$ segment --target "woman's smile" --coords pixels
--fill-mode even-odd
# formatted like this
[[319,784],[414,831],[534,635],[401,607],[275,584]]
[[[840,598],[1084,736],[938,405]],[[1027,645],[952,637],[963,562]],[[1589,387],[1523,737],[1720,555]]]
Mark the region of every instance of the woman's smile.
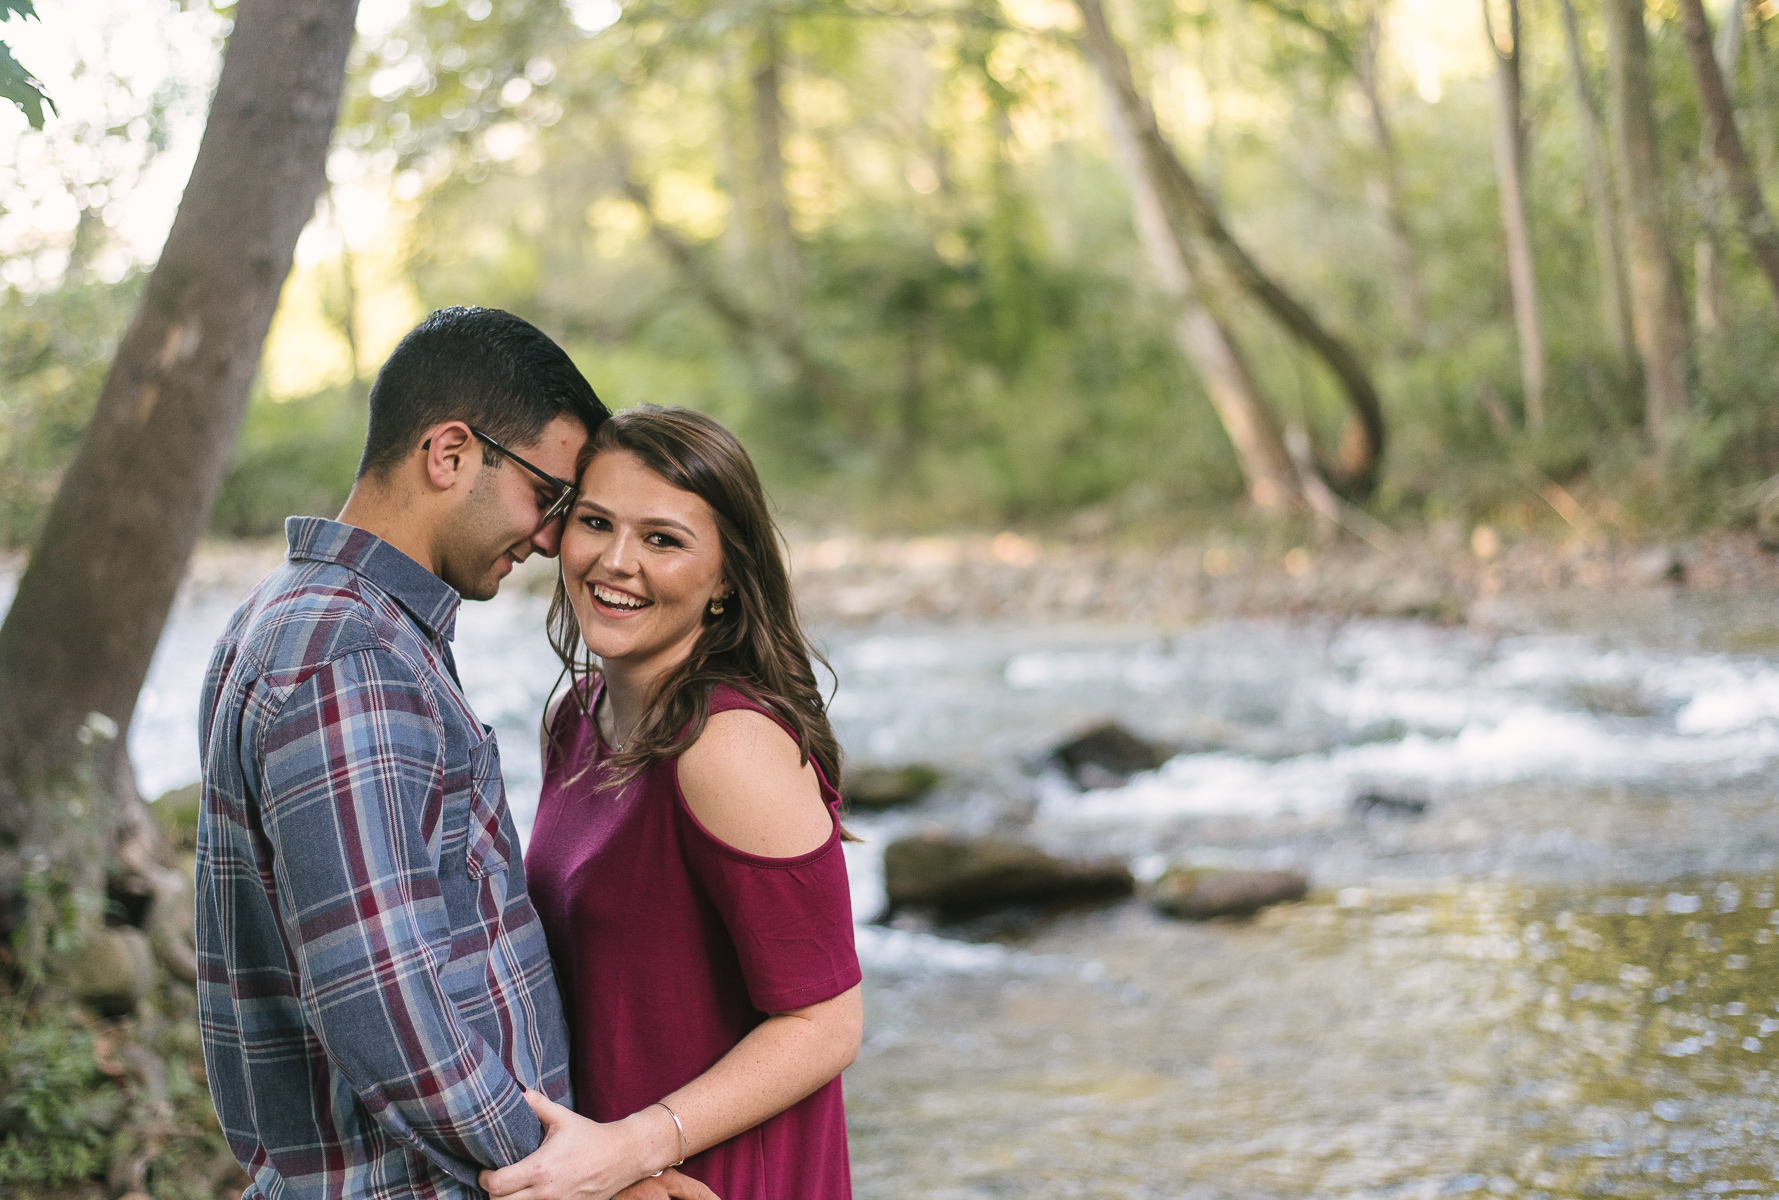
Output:
[[590,582],[588,588],[596,608],[602,615],[615,619],[627,619],[652,606],[652,601],[628,591],[602,582]]

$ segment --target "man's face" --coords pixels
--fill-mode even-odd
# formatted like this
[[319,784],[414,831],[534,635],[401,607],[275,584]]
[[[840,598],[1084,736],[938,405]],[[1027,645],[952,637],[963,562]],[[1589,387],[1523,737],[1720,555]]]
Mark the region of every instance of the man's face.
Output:
[[[477,440],[483,459],[439,547],[440,576],[466,599],[490,600],[513,568],[535,552],[554,558],[560,546],[562,517],[543,524],[541,518],[557,497],[551,486],[506,456],[491,464],[492,451]],[[574,417],[562,416],[553,420],[533,442],[507,445],[510,450],[549,475],[566,480],[573,479],[576,459],[589,434]]]

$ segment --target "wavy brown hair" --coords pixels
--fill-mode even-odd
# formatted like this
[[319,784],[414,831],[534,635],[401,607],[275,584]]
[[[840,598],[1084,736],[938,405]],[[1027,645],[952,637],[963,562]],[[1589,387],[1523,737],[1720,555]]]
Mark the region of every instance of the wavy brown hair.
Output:
[[[840,787],[841,755],[811,663],[828,664],[803,632],[792,593],[783,539],[772,518],[754,466],[737,438],[715,420],[689,409],[644,405],[618,412],[599,426],[576,460],[577,481],[597,454],[627,450],[665,481],[706,501],[716,521],[724,570],[733,588],[720,615],[704,612],[702,630],[689,657],[660,684],[627,744],[607,762],[618,780],[630,779],[653,761],[682,754],[700,736],[708,720],[710,695],[719,684],[729,685],[766,707],[792,729],[803,763],[814,760],[831,786]],[[588,701],[598,668],[582,636],[561,572],[547,619],[548,635],[569,679],[569,696],[590,720]]]

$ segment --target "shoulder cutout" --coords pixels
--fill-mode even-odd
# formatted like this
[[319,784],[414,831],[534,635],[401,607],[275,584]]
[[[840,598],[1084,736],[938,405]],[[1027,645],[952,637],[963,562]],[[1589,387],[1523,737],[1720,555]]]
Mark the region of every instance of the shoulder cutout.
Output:
[[690,810],[709,833],[734,849],[763,857],[791,858],[817,850],[833,836],[834,820],[823,799],[813,764],[800,764],[798,746],[785,730],[768,716],[750,709],[732,709],[712,715],[699,739],[681,755],[678,765],[679,786]]

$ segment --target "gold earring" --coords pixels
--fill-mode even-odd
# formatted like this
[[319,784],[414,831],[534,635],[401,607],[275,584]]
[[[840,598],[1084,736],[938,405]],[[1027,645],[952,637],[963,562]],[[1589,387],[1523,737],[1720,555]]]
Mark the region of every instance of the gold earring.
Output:
[[709,604],[709,612],[713,615],[722,615],[724,611],[724,596],[713,596]]

